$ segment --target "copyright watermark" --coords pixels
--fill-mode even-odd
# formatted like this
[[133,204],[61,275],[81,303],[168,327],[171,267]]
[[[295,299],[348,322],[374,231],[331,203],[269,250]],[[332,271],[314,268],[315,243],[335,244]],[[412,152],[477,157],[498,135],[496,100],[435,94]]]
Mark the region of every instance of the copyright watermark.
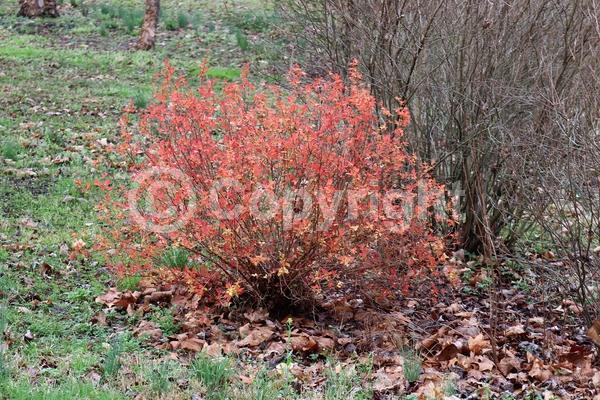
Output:
[[197,207],[197,198],[191,179],[178,168],[154,167],[135,175],[134,180],[136,187],[130,190],[127,195],[130,215],[135,223],[145,229],[157,233],[168,233],[176,231],[184,227],[195,214]]
[[[215,179],[207,190],[197,191],[191,178],[177,168],[152,167],[134,176],[136,187],[128,192],[128,205],[133,222],[143,229],[157,233],[171,233],[183,228],[194,217],[209,219],[213,222],[237,220],[249,216],[261,224],[277,220],[285,232],[302,223],[313,223],[315,231],[327,231],[340,222],[381,221],[388,225],[390,229],[400,232],[416,219],[424,221],[432,216],[438,221],[448,220],[459,214],[459,206],[463,192],[456,185],[442,193],[432,194],[432,189],[424,183],[416,185],[412,190],[395,189],[384,192],[362,189],[311,191],[305,188],[274,191],[271,184],[256,185],[249,189],[236,179],[230,178]],[[198,200],[202,200],[202,207],[198,206]],[[448,211],[448,204],[454,208]],[[438,202],[431,202],[433,197]]]

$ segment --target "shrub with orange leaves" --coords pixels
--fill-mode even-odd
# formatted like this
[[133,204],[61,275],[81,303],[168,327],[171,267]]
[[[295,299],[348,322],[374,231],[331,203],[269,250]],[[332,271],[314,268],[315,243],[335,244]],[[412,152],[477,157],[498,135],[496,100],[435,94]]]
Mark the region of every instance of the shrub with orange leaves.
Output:
[[[136,183],[118,202],[120,212],[110,216],[113,267],[124,274],[156,270],[165,278],[178,280],[200,292],[227,301],[244,294],[271,308],[311,303],[330,291],[369,293],[381,297],[392,296],[394,291],[408,288],[411,281],[434,269],[443,249],[442,240],[431,231],[442,196],[442,187],[432,180],[427,168],[406,152],[402,129],[408,122],[408,114],[396,109],[401,120],[381,121],[375,115],[375,101],[354,70],[348,85],[337,75],[309,81],[301,70],[292,67],[286,89],[270,85],[256,86],[247,80],[247,68],[240,81],[221,85],[202,76],[197,87],[174,77],[174,69],[167,64],[154,103],[141,114],[137,132],[124,125],[121,150],[129,156]],[[190,260],[164,264],[164,254],[174,249],[185,252]]]

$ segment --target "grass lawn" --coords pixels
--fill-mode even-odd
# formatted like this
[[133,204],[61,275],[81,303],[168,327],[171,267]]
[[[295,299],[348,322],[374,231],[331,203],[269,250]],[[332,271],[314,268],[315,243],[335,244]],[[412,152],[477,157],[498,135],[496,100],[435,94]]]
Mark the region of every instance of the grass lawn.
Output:
[[[142,15],[141,1],[64,1],[61,18],[30,20],[16,17],[17,1],[0,4],[0,135],[0,328],[6,332],[0,358],[0,399],[47,399],[198,398],[205,388],[211,388],[211,398],[272,398],[292,392],[283,373],[280,379],[257,379],[249,388],[238,382],[228,389],[223,385],[236,361],[203,359],[187,366],[168,358],[168,352],[158,350],[132,335],[133,318],[109,312],[110,327],[91,321],[102,306],[93,300],[112,284],[101,259],[69,260],[68,251],[74,241],[83,240],[89,247],[99,229],[94,208],[101,196],[93,181],[122,175],[117,158],[108,151],[118,136],[117,122],[124,106],[131,100],[143,107],[151,98],[153,76],[167,57],[180,70],[192,74],[204,58],[210,63],[209,77],[220,79],[237,79],[242,63],[250,60],[258,76],[275,80],[279,79],[272,65],[280,63],[278,49],[282,41],[270,31],[277,18],[269,8],[255,1],[237,2],[235,7],[219,1],[164,1],[157,50],[150,52],[134,52],[127,49],[135,41]],[[174,329],[168,310],[156,310],[154,317],[164,330]],[[126,286],[136,282],[117,282]]]

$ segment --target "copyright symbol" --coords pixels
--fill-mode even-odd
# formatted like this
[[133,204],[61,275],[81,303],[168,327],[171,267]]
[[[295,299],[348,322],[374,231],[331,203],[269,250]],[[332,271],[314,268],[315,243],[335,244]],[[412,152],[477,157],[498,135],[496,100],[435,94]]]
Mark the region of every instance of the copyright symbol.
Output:
[[196,209],[196,198],[191,179],[179,169],[163,167],[153,167],[137,174],[134,178],[137,186],[129,191],[127,195],[130,214],[136,224],[146,230],[157,233],[169,233],[180,229],[186,225],[192,217]]

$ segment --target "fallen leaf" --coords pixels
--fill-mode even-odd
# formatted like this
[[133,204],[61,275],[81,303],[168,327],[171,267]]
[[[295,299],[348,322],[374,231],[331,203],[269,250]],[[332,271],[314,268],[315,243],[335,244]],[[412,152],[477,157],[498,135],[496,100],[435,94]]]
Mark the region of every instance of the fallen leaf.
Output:
[[312,353],[318,351],[318,344],[316,340],[312,337],[303,333],[302,335],[297,335],[290,338],[291,345],[293,350],[299,352],[307,352]]
[[23,337],[24,341],[29,342],[33,340],[34,340],[34,336],[31,332],[30,330],[27,330]]
[[481,354],[484,350],[491,348],[491,345],[489,341],[485,339],[484,334],[480,334],[476,336],[476,337],[468,339],[468,347],[471,352],[477,355],[477,354]]
[[178,348],[195,352],[197,352],[201,351],[204,347],[206,343],[205,341],[197,338],[190,338],[182,341],[178,342],[179,344]]
[[114,304],[121,298],[122,294],[122,293],[113,288],[110,288],[108,292],[103,295],[99,296],[95,298],[95,302],[103,304],[109,307],[110,308],[114,307]]
[[102,326],[106,326],[107,325],[106,314],[101,311],[100,311],[91,318],[90,322],[93,324],[97,324]]
[[209,345],[209,344],[205,343],[203,348],[202,351],[206,353],[208,355],[212,357],[218,357],[222,356],[223,348],[219,343],[214,342]]
[[528,373],[529,376],[541,382],[545,382],[549,380],[552,376],[552,372],[546,367],[540,359],[534,357],[533,363],[531,368]]
[[264,342],[271,338],[274,333],[270,328],[266,327],[256,327],[251,330],[246,337],[236,343],[238,347],[254,347],[258,346]]
[[144,302],[149,303],[167,303],[171,301],[172,297],[172,291],[157,291],[153,292],[144,298]]
[[437,356],[436,358],[440,361],[448,361],[456,357],[459,353],[460,351],[458,346],[453,343],[450,343],[443,348]]
[[525,333],[524,325],[522,324],[517,324],[517,325],[510,327],[506,329],[504,334],[507,336],[517,336]]
[[155,322],[142,320],[136,329],[133,330],[134,336],[147,336],[152,339],[157,340],[162,337],[162,331]]
[[333,339],[326,337],[318,336],[314,336],[316,337],[313,337],[316,341],[318,345],[319,351],[323,352],[323,351],[327,352],[333,350],[335,346],[335,343]]
[[381,368],[376,371],[374,375],[373,390],[379,393],[387,392],[392,391],[402,391],[405,384],[404,374],[402,366],[393,366],[391,367],[387,367]]
[[518,372],[521,370],[521,366],[522,360],[512,355],[502,358],[499,362],[498,368],[501,373],[505,376],[512,372]]
[[592,325],[587,331],[587,335],[596,345],[600,346],[600,320],[595,320]]
[[477,362],[476,360],[477,365],[478,363],[479,371],[483,372],[493,370],[494,366],[494,362],[488,358],[484,356],[479,356]]
[[532,325],[537,326],[543,326],[544,324],[544,318],[542,317],[531,317],[533,318],[529,318],[528,322]]

